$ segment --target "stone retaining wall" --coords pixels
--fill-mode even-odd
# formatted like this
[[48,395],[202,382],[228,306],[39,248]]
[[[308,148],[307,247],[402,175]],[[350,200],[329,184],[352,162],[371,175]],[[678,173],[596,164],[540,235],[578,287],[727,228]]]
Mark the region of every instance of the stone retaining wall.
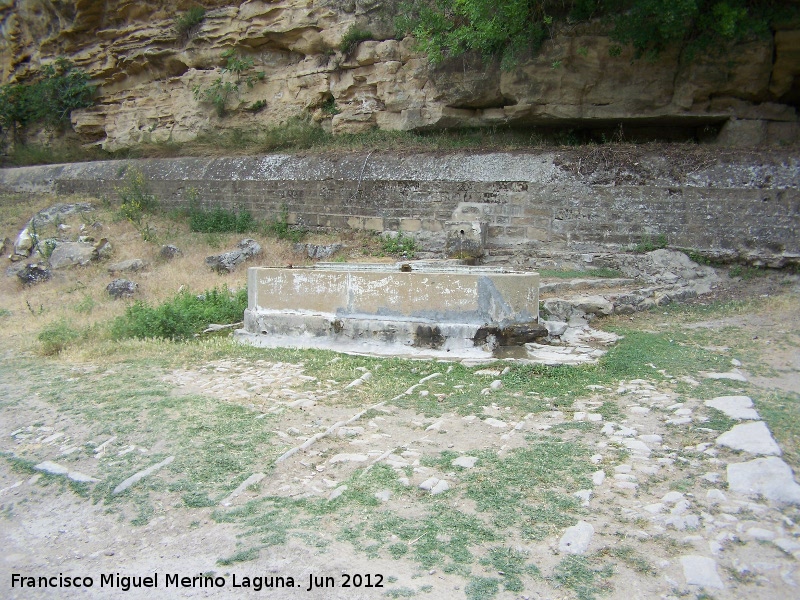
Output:
[[485,231],[488,253],[564,250],[583,252],[613,251],[639,242],[666,238],[670,246],[692,249],[710,257],[782,266],[800,262],[800,190],[800,161],[789,154],[702,165],[685,160],[677,167],[664,157],[641,155],[638,161],[589,169],[580,153],[544,152],[397,156],[373,153],[299,157],[280,155],[264,157],[158,159],[102,162],[4,169],[0,170],[0,188],[12,191],[78,193],[118,201],[114,188],[123,185],[126,169],[140,169],[161,203],[170,207],[187,206],[193,197],[204,206],[247,209],[260,218],[275,218],[285,211],[290,223],[313,229],[361,229],[379,232],[398,231],[413,233],[426,250],[443,251],[448,230],[479,222]]

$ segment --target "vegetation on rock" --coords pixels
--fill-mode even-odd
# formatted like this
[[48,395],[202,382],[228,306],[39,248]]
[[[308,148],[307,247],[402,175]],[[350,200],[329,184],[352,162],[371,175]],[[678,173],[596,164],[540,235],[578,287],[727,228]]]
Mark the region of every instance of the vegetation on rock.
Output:
[[[798,11],[770,0],[572,0],[565,2],[558,0],[413,0],[404,4],[396,26],[401,34],[411,33],[417,40],[417,46],[435,63],[469,52],[477,52],[487,58],[499,58],[506,69],[512,67],[522,55],[536,51],[547,38],[552,36],[555,25],[569,25],[599,17],[613,24],[612,38],[621,43],[632,45],[637,56],[655,57],[672,44],[680,44],[692,54],[697,50],[768,33],[771,22],[790,18]],[[612,46],[612,53],[618,54],[621,49]]]
[[4,135],[10,133],[14,141],[18,141],[25,129],[30,125],[36,124],[51,128],[61,128],[69,123],[71,112],[75,109],[92,106],[96,87],[90,84],[88,75],[82,71],[75,68],[71,62],[63,58],[58,58],[54,63],[46,65],[34,73],[24,82],[7,84],[0,86],[0,127]]
[[[243,83],[249,88],[254,87],[255,83],[265,77],[265,73],[261,71],[252,73],[247,73],[254,67],[254,60],[249,57],[243,57],[236,51],[232,49],[222,53],[221,57],[226,60],[226,64],[221,70],[220,76],[208,87],[198,85],[193,88],[194,98],[200,102],[213,105],[218,116],[222,117],[227,113],[229,100],[234,96],[239,97],[241,92],[241,84]],[[264,107],[265,103],[258,108]]]

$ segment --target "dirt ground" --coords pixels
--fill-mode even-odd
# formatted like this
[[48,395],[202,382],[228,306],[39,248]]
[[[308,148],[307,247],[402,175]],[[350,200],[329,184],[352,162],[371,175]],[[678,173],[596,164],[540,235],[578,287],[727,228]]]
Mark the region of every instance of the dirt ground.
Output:
[[[651,312],[606,320],[600,328],[620,325],[643,331],[674,331],[706,341],[709,350],[740,369],[748,383],[708,383],[702,373],[624,380],[587,389],[570,404],[555,403],[547,410],[518,411],[490,382],[503,380],[506,362],[472,370],[460,384],[449,379],[448,363],[420,362],[413,396],[447,397],[467,386],[481,388],[485,402],[431,417],[402,402],[362,396],[345,380],[326,380],[291,356],[284,361],[221,356],[181,367],[153,369],[153,383],[171,399],[198,398],[212,405],[226,404],[268,423],[273,446],[292,449],[326,428],[369,411],[279,463],[276,452],[253,462],[251,472],[265,477],[212,506],[188,506],[170,485],[182,476],[169,466],[142,479],[119,502],[90,491],[103,482],[74,485],[66,477],[39,472],[32,466],[40,460],[68,464],[70,471],[101,479],[105,463],[129,474],[172,451],[171,439],[146,439],[147,415],[125,414],[105,428],[91,419],[92,397],[79,398],[68,384],[73,380],[113,386],[116,378],[140,368],[138,360],[90,361],[77,356],[42,358],[2,337],[3,365],[0,369],[0,448],[6,460],[0,461],[0,596],[7,598],[103,598],[198,597],[347,598],[409,597],[452,598],[787,598],[800,596],[800,513],[797,508],[730,492],[725,482],[726,465],[749,458],[714,444],[721,431],[703,426],[705,396],[752,395],[783,447],[785,459],[797,470],[798,430],[784,412],[772,412],[768,399],[776,395],[795,403],[788,412],[796,414],[800,377],[800,299],[797,275],[775,274],[742,280],[726,278],[714,294],[693,300],[694,306],[752,298],[753,311],[714,310],[683,324],[680,312]],[[511,460],[542,434],[551,445],[579,443],[592,452],[582,482],[602,471],[604,481],[591,480],[580,518],[594,529],[586,555],[599,562],[574,563],[570,576],[563,575],[572,555],[560,548],[566,526],[550,525],[537,540],[518,536],[472,544],[474,554],[500,547],[529,558],[538,570],[519,573],[524,589],[490,583],[511,581],[496,563],[473,563],[472,575],[443,563],[428,568],[411,557],[420,541],[389,530],[379,552],[358,536],[387,514],[414,524],[446,504],[433,504],[418,487],[431,477],[447,481],[451,489],[442,496],[453,513],[483,519],[480,500],[461,492],[476,481],[470,470],[435,461],[446,454]],[[259,545],[254,556],[223,565],[220,560],[252,547],[253,520],[219,517],[218,511],[281,506],[280,499],[335,502],[337,489],[355,483],[366,468],[407,481],[387,483],[389,494],[376,508],[352,502],[332,511],[308,512],[299,533],[277,543]],[[681,560],[698,556],[711,560],[722,587],[696,584]],[[21,587],[15,576],[61,578],[62,587]],[[147,487],[148,518],[135,519],[140,487],[153,478],[164,485]],[[125,578],[157,577],[157,588],[136,587],[124,592]],[[93,578],[91,588],[65,588],[63,577]],[[446,546],[459,532],[441,530],[435,540]],[[65,382],[64,393],[46,393],[50,381]],[[595,566],[613,557],[613,574]],[[395,544],[407,545],[402,555],[385,552]],[[169,584],[176,573],[188,586]],[[551,400],[526,391],[536,402]],[[277,524],[260,522],[263,531]],[[601,414],[611,404],[616,412]]]

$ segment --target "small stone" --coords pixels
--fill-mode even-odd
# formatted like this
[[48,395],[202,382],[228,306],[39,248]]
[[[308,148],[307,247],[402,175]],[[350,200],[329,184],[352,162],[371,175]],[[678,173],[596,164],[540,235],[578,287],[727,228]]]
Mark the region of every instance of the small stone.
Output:
[[159,252],[159,257],[164,260],[171,260],[183,254],[181,250],[177,246],[167,244],[162,246]]
[[570,527],[566,530],[559,543],[558,547],[560,552],[568,554],[584,554],[589,548],[594,532],[594,527],[590,524],[584,521],[580,521],[574,526]]
[[729,372],[721,373],[712,372],[710,373],[703,373],[702,375],[706,378],[718,380],[728,380],[742,382],[748,382],[747,378],[737,369],[735,369]]
[[787,538],[779,538],[773,540],[774,545],[775,545],[783,551],[788,554],[793,555],[800,553],[800,542]]
[[709,489],[706,494],[706,498],[709,502],[714,503],[724,502],[727,501],[727,497],[725,495],[721,490],[717,489]]
[[340,453],[330,458],[328,462],[332,464],[343,462],[366,462],[368,459],[368,455],[360,454]]
[[443,493],[449,489],[449,484],[444,480],[439,480],[436,484],[430,491],[432,495],[437,495]]
[[382,490],[380,491],[375,493],[374,495],[379,501],[384,502],[388,502],[390,499],[392,494],[390,490]]
[[145,477],[170,464],[174,460],[174,456],[171,456],[166,459],[139,472],[128,478],[121,483],[112,491],[112,495],[118,495]]
[[461,456],[452,460],[451,463],[452,466],[464,468],[469,469],[474,467],[477,461],[477,457],[465,456]]
[[501,420],[500,420],[493,418],[488,418],[484,420],[486,424],[496,428],[503,428],[507,427],[507,423]]
[[774,540],[777,536],[773,531],[762,528],[756,527],[752,527],[745,531],[745,535],[752,539],[763,541],[770,541]]
[[707,588],[724,589],[724,585],[717,572],[717,564],[713,559],[705,557],[692,555],[680,557],[680,561],[683,568],[684,576],[687,584],[692,585],[696,585]]
[[632,469],[632,466],[628,464],[622,464],[624,465],[619,465],[614,468],[615,473],[631,473]]
[[684,495],[682,493],[675,491],[671,491],[664,495],[661,501],[667,504],[674,504],[684,499]]
[[729,418],[739,420],[757,420],[761,418],[758,413],[753,407],[753,402],[751,398],[747,396],[723,396],[704,401],[705,406],[713,408],[722,412]]
[[592,478],[593,485],[598,486],[602,484],[605,480],[606,476],[604,470],[600,470],[593,473]]
[[106,288],[107,293],[113,298],[118,299],[132,297],[138,288],[138,284],[134,282],[124,279],[114,279]]
[[501,380],[495,380],[490,383],[490,389],[494,390],[498,390],[502,388],[503,384]]
[[146,263],[140,259],[130,259],[108,266],[108,272],[112,274],[119,272],[137,272],[144,269],[146,267]]
[[16,271],[17,278],[24,284],[31,285],[49,280],[52,276],[51,271],[43,264],[36,263],[27,265],[20,270]]
[[653,434],[644,434],[638,436],[638,439],[646,443],[653,444],[660,444],[663,439],[661,435]]
[[430,477],[424,481],[419,485],[419,489],[426,491],[430,491],[439,483],[440,479],[436,477]]
[[339,497],[348,489],[348,485],[341,485],[333,490],[328,497],[328,501],[333,501]]
[[592,494],[592,490],[580,490],[572,494],[582,501],[582,506],[589,506],[590,499]]

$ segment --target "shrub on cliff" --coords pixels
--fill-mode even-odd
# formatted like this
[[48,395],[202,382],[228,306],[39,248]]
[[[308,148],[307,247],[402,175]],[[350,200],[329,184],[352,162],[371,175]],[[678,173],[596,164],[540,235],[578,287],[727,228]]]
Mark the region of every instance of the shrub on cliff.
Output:
[[504,68],[511,68],[520,56],[528,52],[535,52],[559,22],[568,24],[600,17],[613,24],[612,37],[621,43],[633,46],[637,56],[655,57],[669,45],[680,44],[692,55],[698,50],[715,47],[724,48],[725,43],[739,41],[749,37],[768,33],[772,22],[789,20],[798,15],[800,9],[770,0],[411,0],[402,5],[401,16],[396,23],[399,34],[411,34],[416,38],[418,49],[425,52],[434,63],[469,52],[478,52],[486,58],[500,58]]
[[15,141],[28,126],[36,124],[54,128],[62,128],[69,124],[71,112],[76,109],[92,106],[96,88],[89,83],[89,78],[87,74],[75,68],[73,64],[64,58],[59,58],[55,63],[49,64],[36,71],[24,82],[6,84],[0,87],[0,127],[5,135],[10,132]]

